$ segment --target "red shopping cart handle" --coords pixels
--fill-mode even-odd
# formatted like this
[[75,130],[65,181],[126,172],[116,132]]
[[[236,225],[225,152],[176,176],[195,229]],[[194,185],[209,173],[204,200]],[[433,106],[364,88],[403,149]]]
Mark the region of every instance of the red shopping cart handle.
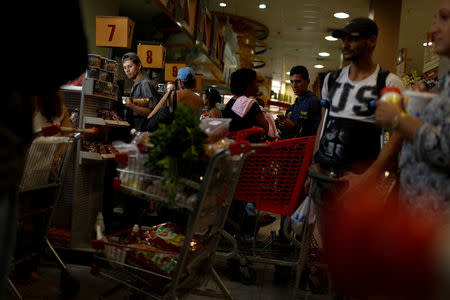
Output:
[[233,139],[237,142],[239,141],[246,140],[246,138],[254,134],[264,134],[265,132],[263,128],[255,126],[253,126],[253,127],[235,132],[231,132],[228,136],[228,137]]
[[128,153],[116,153],[115,156],[115,162],[120,163],[127,163],[128,161]]
[[46,136],[52,136],[57,134],[61,132],[76,132],[83,133],[87,135],[94,135],[98,133],[98,128],[92,127],[94,128],[84,129],[79,129],[68,127],[62,127],[56,124],[52,124],[47,126],[46,126],[41,129],[43,135]]

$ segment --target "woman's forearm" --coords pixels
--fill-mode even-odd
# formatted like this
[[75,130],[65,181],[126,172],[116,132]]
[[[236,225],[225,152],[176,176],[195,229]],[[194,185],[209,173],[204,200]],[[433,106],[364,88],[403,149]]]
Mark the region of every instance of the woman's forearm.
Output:
[[422,124],[422,121],[413,117],[409,115],[406,115],[400,119],[398,124],[397,131],[406,139],[412,142],[414,141],[414,137],[417,130]]

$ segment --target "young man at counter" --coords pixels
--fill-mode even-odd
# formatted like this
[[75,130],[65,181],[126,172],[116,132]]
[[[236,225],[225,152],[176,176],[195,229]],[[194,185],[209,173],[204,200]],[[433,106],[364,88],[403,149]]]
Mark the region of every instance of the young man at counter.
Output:
[[290,71],[290,83],[296,97],[295,103],[287,108],[286,115],[278,115],[276,121],[277,128],[281,131],[281,138],[290,138],[315,135],[321,118],[321,106],[319,101],[315,95],[312,92],[308,91],[308,86],[310,82],[308,70],[303,66],[294,66]]
[[[127,77],[133,80],[133,86],[129,98],[127,98],[125,105],[133,111],[133,117],[130,123],[131,126],[139,130],[146,119],[158,102],[160,97],[154,85],[149,78],[142,73],[142,65],[137,53],[129,52],[122,57],[122,62],[124,71]],[[148,98],[150,100],[147,106],[140,106],[134,103],[130,98]]]

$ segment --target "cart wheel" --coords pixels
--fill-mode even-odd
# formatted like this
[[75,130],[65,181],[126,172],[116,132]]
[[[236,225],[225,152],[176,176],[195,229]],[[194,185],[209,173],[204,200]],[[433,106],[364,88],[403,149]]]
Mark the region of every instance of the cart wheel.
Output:
[[80,284],[79,280],[75,279],[67,270],[63,270],[61,271],[60,282],[60,289],[63,295],[66,296],[74,296],[79,293],[80,288]]
[[248,266],[249,265],[241,265],[240,268],[240,280],[243,284],[248,285],[255,283],[256,279],[256,271]]

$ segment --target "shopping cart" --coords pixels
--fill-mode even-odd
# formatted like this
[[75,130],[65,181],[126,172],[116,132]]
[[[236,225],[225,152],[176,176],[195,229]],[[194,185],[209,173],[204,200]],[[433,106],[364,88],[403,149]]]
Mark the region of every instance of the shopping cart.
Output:
[[[16,193],[16,200],[21,203],[21,212],[18,219],[16,250],[12,264],[15,277],[19,268],[15,268],[20,264],[34,257],[38,257],[42,243],[44,242],[52,255],[54,255],[61,270],[60,288],[63,294],[69,296],[77,294],[80,287],[79,282],[70,275],[68,267],[63,262],[49,241],[47,237],[56,203],[62,194],[62,183],[74,146],[84,133],[94,134],[96,129],[75,129],[50,125],[37,132],[36,136],[28,150],[22,177]],[[14,283],[14,278],[8,280],[11,291],[19,300],[23,298]],[[51,136],[61,132],[77,132],[74,136]]]
[[[93,246],[97,251],[92,269],[92,273],[117,283],[117,287],[106,292],[105,296],[124,286],[135,293],[154,299],[177,299],[188,294],[199,294],[217,298],[217,293],[198,289],[209,279],[213,280],[220,289],[221,295],[229,299],[234,298],[213,267],[217,247],[226,218],[240,171],[247,155],[253,147],[246,141],[229,145],[216,152],[209,162],[206,172],[199,182],[181,178],[179,182],[177,196],[175,200],[175,207],[189,214],[186,228],[176,230],[183,235],[182,244],[179,248],[168,247],[164,249],[130,244],[130,235],[133,230],[129,229],[93,241]],[[163,180],[161,176],[148,173],[141,167],[148,158],[139,154],[129,155],[126,160],[120,159],[123,155],[119,153],[118,158],[125,163],[118,169],[119,177],[116,182],[123,192],[146,199],[150,202],[156,201],[162,205],[168,205],[169,198],[168,189],[162,184]],[[151,232],[152,228],[139,228],[139,233]],[[160,226],[176,228],[173,224],[168,223]]]
[[[263,143],[267,147],[255,149],[255,153],[247,158],[242,169],[236,189],[233,200],[253,203],[257,212],[257,219],[260,210],[285,216],[282,228],[283,233],[293,247],[279,247],[278,238],[273,230],[265,240],[261,241],[256,240],[257,227],[256,223],[253,236],[250,241],[241,238],[238,225],[238,229],[235,233],[223,232],[224,242],[218,255],[227,258],[238,258],[241,281],[248,284],[255,280],[254,273],[248,266],[248,261],[273,264],[276,266],[293,267],[297,268],[296,279],[296,287],[298,287],[302,271],[304,267],[313,230],[313,225],[305,224],[300,235],[294,235],[289,229],[290,217],[300,203],[302,189],[312,157],[315,136],[306,137]],[[233,137],[238,140],[245,139],[249,135],[255,133],[255,127],[247,131],[244,131]],[[236,225],[234,220],[228,220],[232,225]],[[235,219],[242,220],[244,216],[239,216]]]

